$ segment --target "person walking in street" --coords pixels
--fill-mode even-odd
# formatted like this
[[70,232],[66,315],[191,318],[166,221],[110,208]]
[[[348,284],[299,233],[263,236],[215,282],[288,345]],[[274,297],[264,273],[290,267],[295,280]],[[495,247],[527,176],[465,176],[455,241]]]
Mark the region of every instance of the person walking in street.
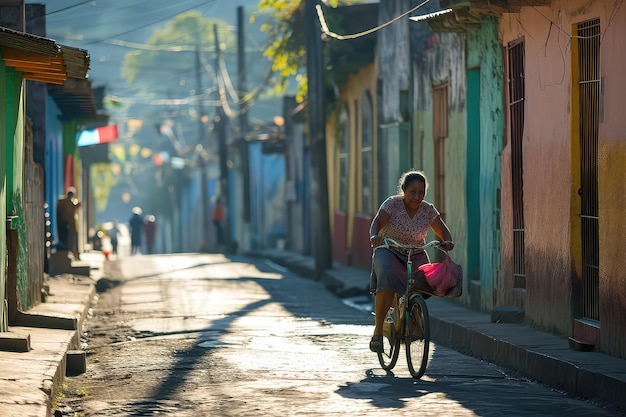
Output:
[[110,239],[111,247],[111,251],[112,255],[116,255],[117,257],[120,231],[117,219],[113,219],[112,222],[112,226],[108,231],[107,233]]
[[140,252],[142,238],[143,224],[143,220],[141,216],[143,210],[139,207],[134,207],[132,210],[132,214],[129,220],[129,228],[131,240],[131,255],[134,255]]
[[68,187],[66,196],[64,198],[60,198],[57,203],[57,226],[60,248],[72,252],[74,259],[78,260],[80,259],[77,241],[77,219],[78,211],[81,206],[81,202],[75,197],[76,193],[76,189],[73,187]]
[[216,201],[212,216],[212,221],[215,227],[216,231],[216,237],[217,245],[218,249],[224,245],[224,240],[222,227],[223,215],[223,211],[224,211],[221,197],[218,197]]
[[[370,292],[375,295],[374,309],[375,313],[375,328],[370,343],[370,350],[382,353],[383,347],[382,335],[384,318],[393,302],[395,295],[404,293],[407,281],[406,271],[407,255],[398,250],[382,246],[385,238],[390,238],[403,245],[416,246],[424,244],[427,233],[431,228],[442,242],[441,247],[448,251],[454,248],[451,233],[434,205],[424,200],[428,187],[426,175],[420,171],[408,171],[401,176],[398,187],[398,194],[389,197],[382,203],[370,225],[370,245],[373,249],[372,266],[370,280]],[[419,266],[430,262],[427,252],[419,249],[412,256],[415,290],[428,285],[423,274],[418,270]]]
[[147,215],[144,221],[143,230],[146,240],[146,247],[148,254],[154,254],[154,247],[155,235],[157,230],[156,217],[153,215]]

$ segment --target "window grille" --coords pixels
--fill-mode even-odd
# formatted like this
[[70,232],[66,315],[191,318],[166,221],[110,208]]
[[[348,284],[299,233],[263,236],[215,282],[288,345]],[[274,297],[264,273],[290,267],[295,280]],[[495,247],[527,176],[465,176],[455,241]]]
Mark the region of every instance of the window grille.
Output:
[[338,131],[340,135],[339,157],[339,176],[338,180],[339,204],[338,208],[340,211],[347,212],[348,206],[349,184],[349,160],[350,130],[349,113],[345,106],[341,112],[339,120],[339,127]]
[[598,135],[600,111],[599,112],[601,86],[599,57],[600,51],[600,23],[599,18],[589,21],[578,24],[578,52],[579,60],[578,65],[579,79],[578,83],[579,93],[579,118],[581,186],[580,191],[581,201],[582,265],[583,263],[582,278],[583,314],[587,318],[599,321],[599,255],[598,178]]
[[370,95],[366,92],[363,96],[361,105],[362,110],[361,115],[361,178],[361,212],[367,214],[371,214],[374,209],[373,182],[373,116],[372,101]]
[[445,221],[445,140],[448,135],[448,85],[441,85],[433,88],[433,132],[435,156],[435,200],[434,202],[442,217]]
[[523,139],[524,121],[525,89],[524,58],[525,48],[524,39],[509,44],[508,49],[509,107],[511,144],[511,155],[513,227],[513,288],[526,289],[525,258],[525,230],[523,205],[524,201],[523,196]]

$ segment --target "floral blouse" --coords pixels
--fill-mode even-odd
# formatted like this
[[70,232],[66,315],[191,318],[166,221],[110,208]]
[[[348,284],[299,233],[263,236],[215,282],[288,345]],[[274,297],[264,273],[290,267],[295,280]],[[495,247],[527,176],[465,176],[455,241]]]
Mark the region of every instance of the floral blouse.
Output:
[[409,217],[403,202],[403,196],[399,195],[387,197],[378,210],[382,210],[389,214],[390,218],[386,225],[382,227],[378,234],[384,238],[390,238],[404,245],[423,245],[425,238],[433,220],[437,218],[440,214],[433,204],[425,201],[422,201],[417,212],[413,217]]

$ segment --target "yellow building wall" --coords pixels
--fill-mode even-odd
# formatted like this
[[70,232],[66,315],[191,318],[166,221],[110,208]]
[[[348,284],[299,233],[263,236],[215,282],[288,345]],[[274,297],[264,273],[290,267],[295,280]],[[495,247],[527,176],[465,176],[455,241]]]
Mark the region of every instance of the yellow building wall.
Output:
[[[354,228],[353,220],[358,208],[358,203],[362,197],[361,192],[362,186],[360,166],[361,136],[361,102],[365,93],[369,91],[372,102],[373,114],[372,126],[373,130],[374,154],[374,172],[370,173],[374,181],[374,195],[376,195],[376,180],[377,176],[376,155],[378,127],[376,112],[377,105],[376,98],[376,63],[372,63],[352,75],[344,85],[340,86],[340,102],[336,104],[338,108],[346,104],[348,109],[350,129],[349,178],[349,188],[347,222],[347,244],[348,248],[352,247],[352,239]],[[327,153],[329,172],[329,185],[331,216],[338,209],[339,199],[339,168],[338,155],[339,151],[336,125],[337,117],[331,117],[332,121],[327,124]],[[339,115],[338,110],[335,116]]]

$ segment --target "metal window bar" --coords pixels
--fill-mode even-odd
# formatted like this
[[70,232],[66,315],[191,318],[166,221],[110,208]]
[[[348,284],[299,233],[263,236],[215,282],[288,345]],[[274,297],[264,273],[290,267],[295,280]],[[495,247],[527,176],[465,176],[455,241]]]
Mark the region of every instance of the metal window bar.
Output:
[[526,289],[525,258],[525,239],[523,203],[523,137],[525,97],[524,54],[524,40],[509,44],[508,51],[509,103],[511,142],[511,158],[513,211],[513,288]]
[[433,115],[433,133],[435,144],[434,148],[435,152],[435,177],[436,181],[435,198],[435,204],[442,217],[445,221],[445,140],[448,134],[448,85],[442,85],[433,88],[433,106],[434,110]]
[[372,214],[374,201],[373,190],[373,177],[374,173],[373,166],[373,135],[372,114],[373,112],[371,96],[366,92],[363,96],[361,106],[361,187],[361,212],[368,214]]
[[585,318],[599,320],[599,240],[598,195],[598,140],[600,93],[601,86],[599,57],[600,43],[600,19],[596,19],[578,24],[579,86],[580,108],[579,120],[581,180],[581,190],[582,262],[583,266],[582,279],[583,314]]
[[339,185],[338,189],[339,195],[339,211],[347,212],[348,205],[349,185],[349,172],[350,150],[350,120],[348,106],[344,106],[341,112],[340,119],[340,132],[342,136],[338,158],[339,158]]

